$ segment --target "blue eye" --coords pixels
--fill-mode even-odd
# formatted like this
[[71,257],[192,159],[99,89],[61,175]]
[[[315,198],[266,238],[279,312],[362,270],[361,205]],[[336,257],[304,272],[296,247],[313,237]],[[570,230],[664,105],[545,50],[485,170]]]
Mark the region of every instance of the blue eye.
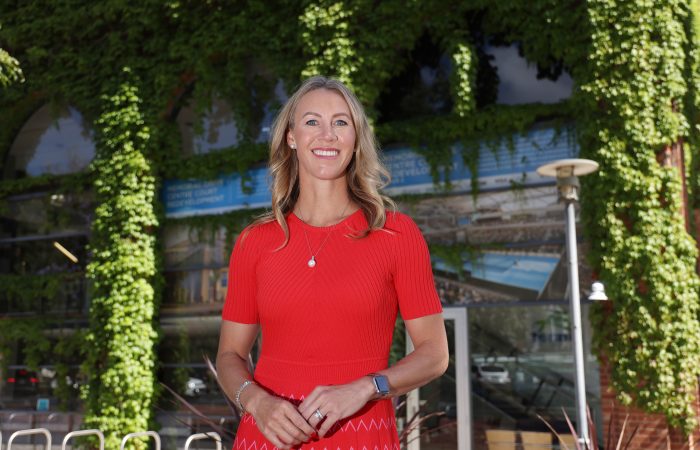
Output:
[[318,124],[318,121],[315,119],[311,119],[307,121],[304,124],[313,126]]
[[337,120],[336,120],[335,124],[339,126],[347,126],[348,124],[348,122],[344,120],[340,119],[339,119]]

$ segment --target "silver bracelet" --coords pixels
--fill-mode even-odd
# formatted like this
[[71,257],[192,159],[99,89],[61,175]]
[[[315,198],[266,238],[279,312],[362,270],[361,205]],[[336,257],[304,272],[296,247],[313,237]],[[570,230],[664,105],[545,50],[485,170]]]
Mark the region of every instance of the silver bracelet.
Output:
[[252,384],[257,384],[252,380],[245,380],[247,381],[243,382],[236,392],[235,395],[235,403],[238,407],[241,412],[241,415],[243,415],[247,412],[240,400],[240,397],[245,388],[246,388]]

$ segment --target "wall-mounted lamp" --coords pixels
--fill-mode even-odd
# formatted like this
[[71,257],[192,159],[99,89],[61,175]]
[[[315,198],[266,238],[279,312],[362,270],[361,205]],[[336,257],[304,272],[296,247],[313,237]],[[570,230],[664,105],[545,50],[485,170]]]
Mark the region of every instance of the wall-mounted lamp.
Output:
[[597,281],[592,283],[591,290],[591,294],[587,298],[592,301],[604,301],[609,300],[605,292],[604,283]]

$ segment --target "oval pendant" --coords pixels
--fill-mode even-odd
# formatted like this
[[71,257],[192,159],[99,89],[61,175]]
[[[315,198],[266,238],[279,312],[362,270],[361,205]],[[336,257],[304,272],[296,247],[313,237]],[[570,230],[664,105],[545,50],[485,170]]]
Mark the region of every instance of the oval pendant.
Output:
[[312,268],[315,267],[316,264],[315,257],[312,256],[310,260],[307,263],[308,267]]

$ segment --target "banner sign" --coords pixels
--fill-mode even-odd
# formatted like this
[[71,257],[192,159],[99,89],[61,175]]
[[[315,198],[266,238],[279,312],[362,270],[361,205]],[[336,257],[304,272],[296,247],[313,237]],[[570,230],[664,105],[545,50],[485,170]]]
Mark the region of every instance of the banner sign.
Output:
[[165,180],[163,193],[166,212],[166,216],[174,218],[201,215],[219,214],[239,209],[265,207],[270,205],[271,199],[268,184],[267,170],[263,168],[248,170],[247,177],[242,183],[240,174],[223,175],[213,180]]
[[[495,151],[484,144],[480,145],[477,169],[479,190],[508,189],[516,185],[521,186],[554,183],[554,179],[537,175],[536,168],[546,163],[560,159],[576,157],[578,150],[568,134],[563,132],[558,137],[552,128],[532,130],[524,135],[514,135],[512,150],[504,142]],[[385,151],[385,161],[392,177],[392,183],[384,190],[388,195],[431,193],[436,190],[430,171],[430,167],[424,158],[407,148]],[[472,188],[472,173],[463,161],[461,145],[454,145],[453,150],[453,161],[450,174],[453,193],[471,192]]]
[[[495,151],[485,144],[481,145],[477,167],[479,189],[483,191],[512,188],[516,185],[523,186],[554,183],[554,178],[540,177],[535,171],[538,166],[559,159],[576,157],[578,150],[568,134],[564,132],[557,136],[552,128],[532,130],[525,134],[513,136],[513,150],[504,142]],[[239,174],[222,175],[215,180],[168,180],[164,182],[163,196],[167,217],[175,218],[198,215],[219,214],[239,209],[265,207],[270,205],[269,181],[266,167],[258,167],[248,171],[243,184]],[[393,181],[385,190],[388,195],[432,193],[436,190],[430,172],[430,167],[423,157],[408,148],[397,148],[384,151],[384,159]],[[473,175],[463,160],[461,146],[455,145],[453,149],[453,161],[450,174],[453,193],[471,192]]]

